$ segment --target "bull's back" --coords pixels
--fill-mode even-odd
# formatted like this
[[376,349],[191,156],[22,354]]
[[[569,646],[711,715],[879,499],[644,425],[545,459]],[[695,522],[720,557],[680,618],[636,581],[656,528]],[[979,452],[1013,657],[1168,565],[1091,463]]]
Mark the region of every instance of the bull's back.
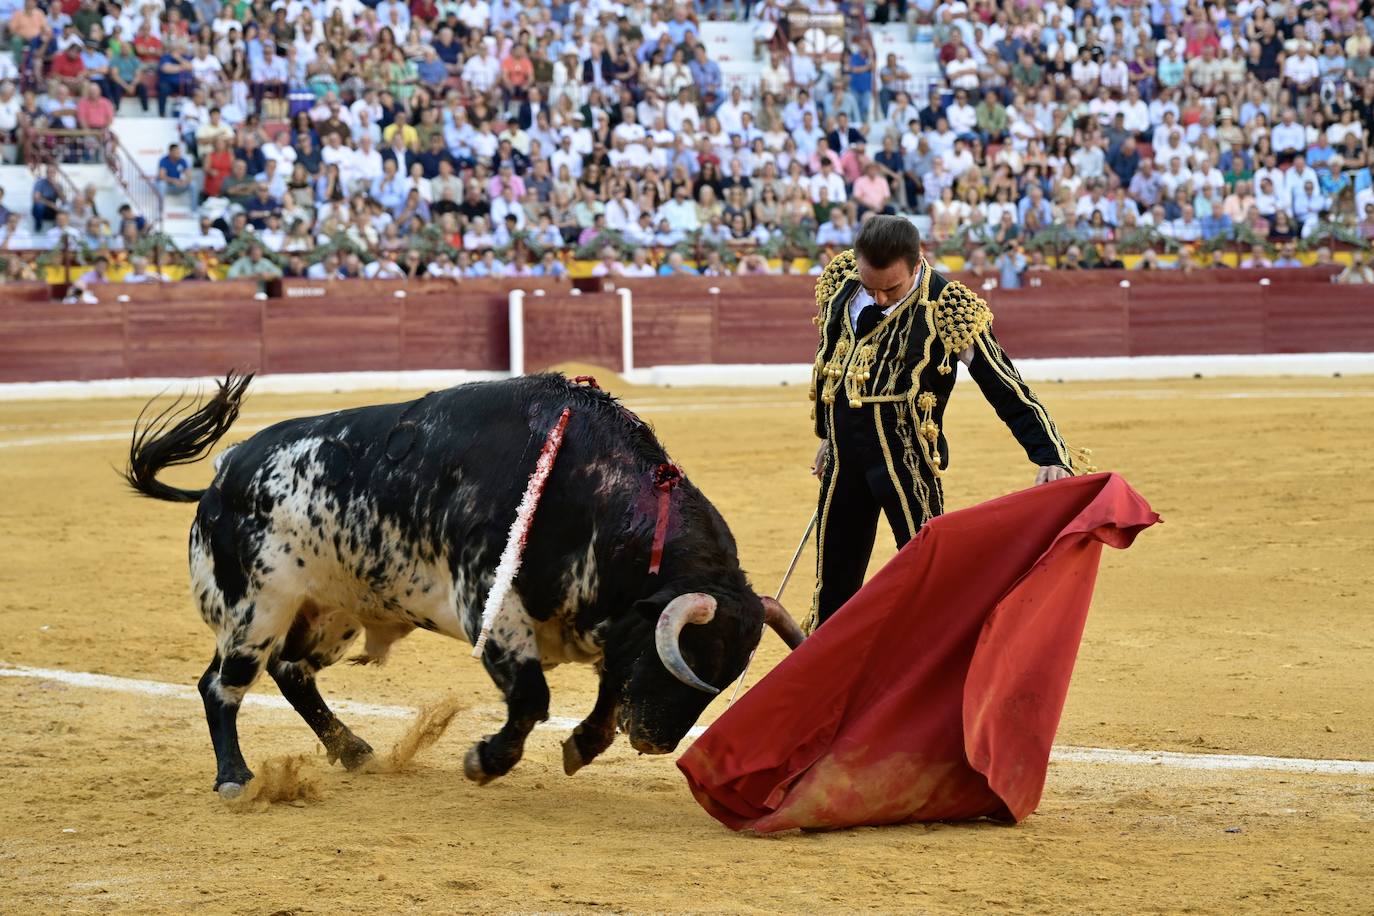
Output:
[[[460,386],[413,400],[285,421],[261,431],[228,452],[213,484],[203,499],[196,524],[219,564],[235,567],[228,578],[238,581],[268,569],[292,588],[326,603],[354,605],[363,616],[407,614],[414,606],[472,607],[486,572],[493,568],[546,434],[564,408],[571,407],[570,431],[549,485],[553,493],[539,519],[530,552],[555,564],[564,548],[585,557],[597,530],[626,524],[624,482],[637,489],[635,449],[609,423],[608,399],[555,378],[532,378]],[[418,612],[414,624],[458,635],[459,622]],[[556,585],[539,603],[552,606],[562,601]]]

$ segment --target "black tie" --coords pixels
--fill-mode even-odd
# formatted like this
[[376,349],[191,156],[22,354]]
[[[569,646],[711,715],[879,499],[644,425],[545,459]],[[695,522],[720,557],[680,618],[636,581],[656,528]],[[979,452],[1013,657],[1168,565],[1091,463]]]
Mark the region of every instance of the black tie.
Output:
[[875,329],[884,317],[883,310],[875,304],[870,304],[862,309],[857,317],[855,331],[856,337],[861,339]]

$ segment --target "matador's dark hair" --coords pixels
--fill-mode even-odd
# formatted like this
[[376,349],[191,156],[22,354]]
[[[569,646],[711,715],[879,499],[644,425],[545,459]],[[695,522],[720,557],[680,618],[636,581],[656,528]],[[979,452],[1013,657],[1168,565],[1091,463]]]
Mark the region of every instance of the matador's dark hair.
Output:
[[864,221],[854,243],[855,254],[874,268],[883,269],[901,259],[913,270],[921,261],[921,243],[919,231],[912,222],[900,216],[872,215]]

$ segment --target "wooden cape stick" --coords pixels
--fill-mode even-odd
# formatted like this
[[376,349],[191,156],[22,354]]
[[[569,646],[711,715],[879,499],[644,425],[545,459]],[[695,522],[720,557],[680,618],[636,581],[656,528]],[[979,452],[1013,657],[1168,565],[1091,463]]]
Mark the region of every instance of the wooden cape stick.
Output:
[[[800,556],[818,521],[818,511],[813,514],[792,558],[774,597],[776,601],[780,602],[783,594],[799,560]],[[734,690],[727,702],[727,706],[735,700],[741,688],[757,650],[757,646],[751,652]]]
[[483,608],[480,632],[474,644],[472,657],[480,659],[486,644],[490,629],[510,590],[515,576],[519,569],[533,516],[561,445],[570,414],[570,408],[565,408],[556,424],[550,429],[517,511]]

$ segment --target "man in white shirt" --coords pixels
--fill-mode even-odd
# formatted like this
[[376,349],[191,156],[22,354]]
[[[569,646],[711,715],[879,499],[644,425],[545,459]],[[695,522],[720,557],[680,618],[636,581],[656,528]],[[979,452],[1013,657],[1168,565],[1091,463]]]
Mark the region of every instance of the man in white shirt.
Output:
[[486,0],[469,0],[459,6],[457,12],[458,19],[470,29],[480,33],[486,32],[491,14],[490,7]]
[[1294,99],[1315,93],[1320,76],[1320,66],[1316,57],[1312,55],[1310,42],[1299,41],[1299,53],[1290,55],[1284,62],[1282,70],[1283,82]]
[[1147,133],[1150,128],[1150,119],[1149,106],[1141,98],[1138,87],[1131,85],[1127,91],[1126,100],[1120,104],[1119,110],[1123,115],[1124,127],[1138,136]]
[[967,91],[959,90],[955,94],[955,100],[946,108],[945,117],[949,127],[956,136],[963,136],[975,133],[977,128],[977,115],[975,107],[969,103]]
[[228,244],[221,230],[214,226],[210,217],[201,216],[197,235],[187,243],[185,247],[194,250],[222,251]]
[[605,220],[607,228],[618,232],[625,233],[632,229],[639,221],[640,210],[637,204],[627,196],[624,185],[617,184],[612,191],[612,197],[605,205]]
[[830,158],[822,158],[820,171],[809,179],[808,184],[811,199],[813,203],[820,203],[822,189],[826,192],[828,200],[833,203],[844,203],[847,199],[847,192],[843,178],[834,168]]
[[1288,108],[1283,111],[1280,122],[1271,127],[1271,146],[1280,157],[1280,162],[1290,159],[1297,152],[1306,148],[1306,132],[1304,126],[1296,121],[1296,113],[1294,109]]
[[208,44],[199,44],[191,64],[193,77],[197,86],[210,87],[216,86],[221,82],[222,74],[222,65],[219,59],[209,53]]
[[627,107],[622,110],[622,122],[614,128],[612,134],[614,138],[622,139],[628,144],[642,142],[647,132],[644,126],[638,122],[634,109],[631,107]]
[[1322,218],[1330,206],[1329,198],[1319,190],[1315,182],[1309,180],[1304,183],[1303,187],[1295,191],[1293,196],[1292,211],[1295,219],[1304,224],[1305,231],[1309,221],[1314,223]]
[[669,130],[676,132],[682,131],[685,124],[689,122],[695,125],[699,125],[702,119],[696,105],[691,96],[691,90],[684,87],[679,92],[676,98],[669,102],[665,107],[665,122]]
[[1284,186],[1281,191],[1291,199],[1302,193],[1306,185],[1319,187],[1318,175],[1314,169],[1307,165],[1305,156],[1299,152],[1293,159],[1293,163],[1284,176]]
[[527,215],[522,203],[515,196],[515,190],[513,185],[506,185],[499,196],[492,201],[490,209],[491,219],[491,224],[495,226],[505,226],[507,217],[515,216],[517,231],[523,230],[527,224]]
[[561,173],[562,167],[567,166],[571,178],[576,179],[581,176],[583,165],[583,157],[572,149],[573,135],[569,132],[565,132],[562,137],[559,148],[552,154],[550,164],[552,174],[557,178]]
[[1276,213],[1281,212],[1288,213],[1291,209],[1291,199],[1276,189],[1272,181],[1267,177],[1259,180],[1259,189],[1255,196],[1255,207],[1262,216],[1272,219]]
[[952,152],[944,161],[949,171],[954,177],[955,182],[965,173],[974,167],[976,163],[967,142],[961,138],[956,140]]
[[674,191],[673,198],[661,205],[655,217],[656,221],[666,221],[670,230],[690,232],[700,228],[695,204],[688,196],[688,187],[680,183]]
[[1175,157],[1169,161],[1168,165],[1161,177],[1161,184],[1165,197],[1172,198],[1176,193],[1179,187],[1187,187],[1191,193],[1193,185],[1193,174],[1186,166],[1182,158]]
[[742,130],[742,115],[750,110],[751,106],[743,100],[742,92],[739,86],[735,86],[731,91],[729,99],[718,107],[715,113],[720,122],[722,128],[727,134],[738,133]]
[[[485,93],[498,83],[500,75],[500,63],[493,53],[490,41],[484,41],[480,53],[473,55],[465,64],[462,71],[462,79],[474,91]],[[472,0],[480,3],[485,7],[485,0]],[[459,9],[467,9],[466,5]]]
[[[297,152],[291,144],[288,132],[283,130],[277,133],[272,140],[262,145],[261,150],[265,158],[275,159],[283,172],[289,174],[297,158]],[[211,124],[216,122],[216,110],[211,110]],[[227,136],[232,140],[233,134],[232,130],[228,130]],[[204,136],[205,132],[204,127],[198,137]]]
[[339,168],[341,174],[347,166],[352,157],[352,151],[342,144],[340,135],[334,130],[325,135],[324,144],[320,151],[321,161],[326,165],[333,165]]

